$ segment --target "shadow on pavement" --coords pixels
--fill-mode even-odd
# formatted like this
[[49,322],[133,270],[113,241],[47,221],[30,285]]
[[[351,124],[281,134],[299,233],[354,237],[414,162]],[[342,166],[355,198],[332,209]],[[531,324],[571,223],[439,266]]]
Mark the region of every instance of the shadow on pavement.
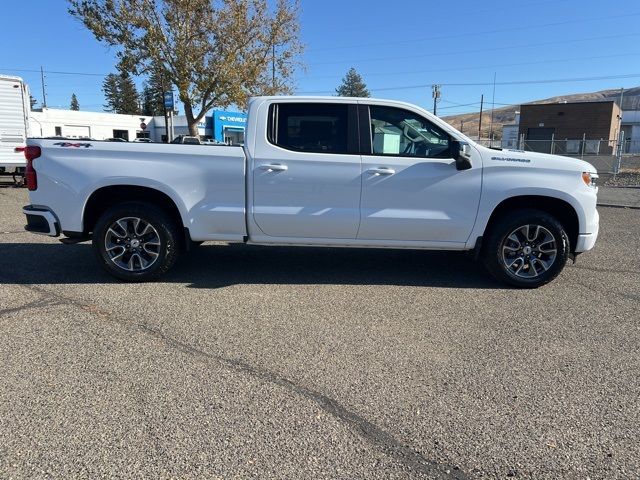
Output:
[[[307,284],[384,285],[495,289],[505,287],[492,280],[470,256],[461,252],[447,252],[404,250],[292,247],[264,247],[260,246],[204,244],[181,257],[174,269],[161,279],[159,283],[184,283],[193,288],[217,288],[240,284]],[[118,282],[100,268],[91,246],[87,244],[72,245],[33,243],[0,243],[0,284],[89,284]]]

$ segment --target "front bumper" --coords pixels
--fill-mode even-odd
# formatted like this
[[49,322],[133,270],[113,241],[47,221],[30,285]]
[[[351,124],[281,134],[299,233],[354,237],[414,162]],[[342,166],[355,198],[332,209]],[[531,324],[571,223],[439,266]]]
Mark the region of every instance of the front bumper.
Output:
[[53,212],[44,207],[38,207],[31,205],[23,207],[23,212],[26,216],[27,224],[24,228],[27,231],[37,234],[55,237],[59,236],[61,231],[59,221]]
[[585,252],[591,250],[594,246],[596,242],[598,236],[599,230],[599,214],[596,209],[592,224],[591,233],[585,234],[579,234],[577,240],[575,252],[578,253]]

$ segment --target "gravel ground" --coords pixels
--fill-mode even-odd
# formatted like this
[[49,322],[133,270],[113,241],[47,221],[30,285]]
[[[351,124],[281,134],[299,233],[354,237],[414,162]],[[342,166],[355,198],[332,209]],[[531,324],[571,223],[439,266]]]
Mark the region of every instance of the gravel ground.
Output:
[[611,176],[604,182],[603,186],[614,186],[621,187],[640,186],[640,173],[630,173],[622,172],[615,176]]
[[248,247],[207,244],[188,255],[163,282],[139,285],[118,283],[99,270],[89,245],[64,246],[52,239],[24,233],[20,206],[27,203],[26,191],[0,187],[0,474],[0,478],[350,478],[433,478],[626,479],[640,477],[640,356],[640,210],[601,208],[601,236],[594,251],[583,255],[552,284],[534,291],[511,290],[488,279],[465,255],[437,252]]

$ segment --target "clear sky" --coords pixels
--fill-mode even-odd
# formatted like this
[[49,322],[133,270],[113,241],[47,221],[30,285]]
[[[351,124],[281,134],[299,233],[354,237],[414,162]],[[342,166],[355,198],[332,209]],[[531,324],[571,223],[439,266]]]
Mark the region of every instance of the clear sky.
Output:
[[[296,76],[298,93],[331,94],[351,66],[360,71],[374,96],[408,101],[431,108],[431,83],[443,84],[438,113],[442,115],[478,110],[481,93],[490,107],[496,74],[495,105],[517,103],[556,95],[640,85],[640,0],[538,0],[500,0],[480,2],[471,0],[434,1],[430,0],[301,0],[302,35],[306,50],[303,60],[308,68]],[[101,90],[102,77],[114,70],[114,52],[98,43],[80,23],[68,15],[66,0],[23,0],[2,8],[0,74],[19,75],[25,79],[38,101],[42,98],[39,68],[43,66],[46,73],[47,100],[50,107],[68,108],[71,94],[76,92],[82,109],[100,111],[104,102]],[[560,79],[574,79],[570,81],[552,82]],[[545,83],[511,83],[532,81]]]

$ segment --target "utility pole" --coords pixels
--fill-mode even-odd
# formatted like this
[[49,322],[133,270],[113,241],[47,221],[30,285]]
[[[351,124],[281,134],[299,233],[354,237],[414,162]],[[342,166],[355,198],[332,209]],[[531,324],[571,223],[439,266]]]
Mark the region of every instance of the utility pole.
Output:
[[494,118],[495,100],[496,78],[496,73],[494,72],[493,90],[492,101],[492,107],[490,121],[490,131],[489,135],[490,141],[490,147],[492,147],[493,135],[493,122]]
[[432,86],[433,108],[433,114],[437,116],[437,103],[440,101],[441,93],[440,89],[441,85],[433,84]]
[[620,88],[620,95],[619,106],[620,110],[618,126],[618,133],[617,144],[618,142],[616,166],[614,173],[617,175],[619,172],[621,164],[621,159],[624,147],[624,133],[622,130],[623,111],[622,110],[623,102],[624,88]]
[[481,96],[481,102],[479,119],[478,132],[478,141],[480,141],[481,137],[482,122],[483,106],[483,93]]
[[41,81],[42,85],[43,101],[43,108],[47,108],[46,97],[46,91],[44,77],[45,79],[44,74],[43,68],[41,65]]

